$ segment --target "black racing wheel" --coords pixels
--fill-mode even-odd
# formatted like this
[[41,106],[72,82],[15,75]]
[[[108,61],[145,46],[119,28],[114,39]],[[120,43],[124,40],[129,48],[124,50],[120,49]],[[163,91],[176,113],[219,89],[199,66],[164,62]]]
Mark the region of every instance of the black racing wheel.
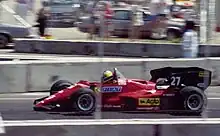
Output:
[[60,80],[56,82],[51,86],[50,91],[50,95],[52,95],[56,93],[61,90],[66,89],[66,88],[71,86],[74,84],[66,80]]
[[73,110],[77,112],[79,114],[88,115],[94,113],[96,108],[96,101],[95,92],[92,90],[88,88],[82,88],[77,91],[77,92],[72,95],[71,103]]
[[182,92],[180,92],[183,98],[183,107],[185,111],[191,113],[193,115],[201,115],[201,114],[205,109],[207,105],[207,97],[202,90],[196,87],[191,86],[187,86],[180,90]]

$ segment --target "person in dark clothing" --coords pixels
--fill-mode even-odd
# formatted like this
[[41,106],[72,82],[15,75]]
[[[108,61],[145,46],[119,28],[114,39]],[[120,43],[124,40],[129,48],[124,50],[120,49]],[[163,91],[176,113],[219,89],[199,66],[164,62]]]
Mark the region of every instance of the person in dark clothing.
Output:
[[45,30],[47,26],[47,21],[49,14],[48,10],[47,9],[47,4],[49,4],[45,1],[42,3],[43,7],[39,10],[38,14],[38,18],[37,19],[39,31],[39,34],[42,38],[45,34]]

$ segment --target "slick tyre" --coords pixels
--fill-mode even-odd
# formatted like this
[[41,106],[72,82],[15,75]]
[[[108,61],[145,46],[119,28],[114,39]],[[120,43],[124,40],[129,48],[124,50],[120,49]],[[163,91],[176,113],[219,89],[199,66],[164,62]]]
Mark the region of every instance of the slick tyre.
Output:
[[186,111],[188,115],[201,115],[201,114],[205,109],[207,106],[207,97],[202,90],[196,87],[188,86],[190,87],[186,87],[181,90],[181,94],[183,98],[183,107],[185,111]]
[[80,89],[73,95],[71,100],[73,104],[72,103],[72,107],[77,114],[84,115],[88,115],[94,113],[96,108],[96,100],[95,93],[90,89],[86,88],[82,88]]
[[74,84],[66,80],[60,80],[56,82],[51,86],[50,91],[50,95],[52,95],[56,93],[61,90],[66,89],[66,88],[71,86],[72,85]]

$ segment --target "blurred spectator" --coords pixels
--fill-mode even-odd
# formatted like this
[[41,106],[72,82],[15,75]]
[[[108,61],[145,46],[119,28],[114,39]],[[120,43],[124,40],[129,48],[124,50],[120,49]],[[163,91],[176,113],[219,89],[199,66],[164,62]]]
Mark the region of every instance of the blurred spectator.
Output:
[[141,8],[137,5],[133,5],[132,8],[132,30],[131,35],[132,33],[132,39],[136,39],[140,38],[141,34],[140,32],[141,26],[145,25],[144,24],[143,17],[143,13],[139,11],[137,11]]
[[39,34],[41,37],[45,36],[45,32],[47,25],[47,20],[49,16],[48,3],[47,1],[43,1],[42,3],[42,7],[39,11],[37,15],[37,21],[39,24],[38,26],[39,30]]
[[27,16],[28,10],[29,5],[27,4],[29,4],[28,1],[29,0],[17,0],[17,2],[15,10],[18,16],[19,15],[22,19],[26,20]]
[[152,15],[156,15],[163,14],[165,10],[165,5],[166,7],[164,0],[151,0],[149,9]]
[[106,36],[105,32],[106,33],[105,15],[105,7],[103,4],[100,9],[99,16],[100,30],[100,37],[105,38]]
[[94,12],[94,7],[95,9],[94,4],[93,2],[89,2],[86,7],[86,11],[85,9],[86,13],[88,13],[93,14]]
[[88,11],[89,11],[90,14],[91,12],[91,20],[89,21],[91,21],[89,25],[91,25],[89,27],[90,31],[89,35],[89,39],[94,39],[94,36],[96,27],[95,22],[96,18],[94,8],[92,7],[90,7]]
[[112,23],[113,11],[112,12],[111,7],[109,3],[108,2],[105,6],[104,13],[104,25],[105,25],[104,29],[105,27],[104,32],[105,35],[104,36],[105,38],[109,38],[110,37],[112,32],[113,32],[113,27]]
[[168,11],[168,5],[167,5],[165,0],[151,0],[150,6],[149,11],[150,9],[151,14],[153,17],[152,23],[152,27],[154,31],[153,32],[154,36],[155,34],[158,35],[160,37],[164,35],[165,34],[166,22],[166,17],[168,13],[169,9]]
[[100,29],[99,30],[98,36],[101,37],[105,36],[104,35],[104,14],[103,16],[104,12],[104,8],[103,5],[98,5],[94,7],[93,12],[94,17],[95,21],[94,19],[94,24],[95,26],[99,26]]
[[28,3],[29,7],[28,5],[30,11],[33,12],[34,12],[34,6],[35,0],[29,0],[29,5]]
[[186,21],[185,31],[183,37],[182,45],[183,49],[183,56],[186,58],[193,58],[197,57],[198,53],[198,35],[196,31],[195,30],[195,23],[192,21]]

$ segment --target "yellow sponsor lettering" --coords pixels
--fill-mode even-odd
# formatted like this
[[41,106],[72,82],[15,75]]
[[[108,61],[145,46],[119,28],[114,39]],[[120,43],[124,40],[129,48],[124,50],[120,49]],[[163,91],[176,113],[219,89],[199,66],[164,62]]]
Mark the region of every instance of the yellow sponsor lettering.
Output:
[[199,77],[209,77],[209,73],[208,72],[204,72],[202,71],[200,72],[199,73]]
[[144,106],[159,106],[160,104],[160,98],[139,98],[139,100],[138,104]]
[[99,93],[100,91],[101,90],[97,87],[95,87],[94,90],[94,92]]

